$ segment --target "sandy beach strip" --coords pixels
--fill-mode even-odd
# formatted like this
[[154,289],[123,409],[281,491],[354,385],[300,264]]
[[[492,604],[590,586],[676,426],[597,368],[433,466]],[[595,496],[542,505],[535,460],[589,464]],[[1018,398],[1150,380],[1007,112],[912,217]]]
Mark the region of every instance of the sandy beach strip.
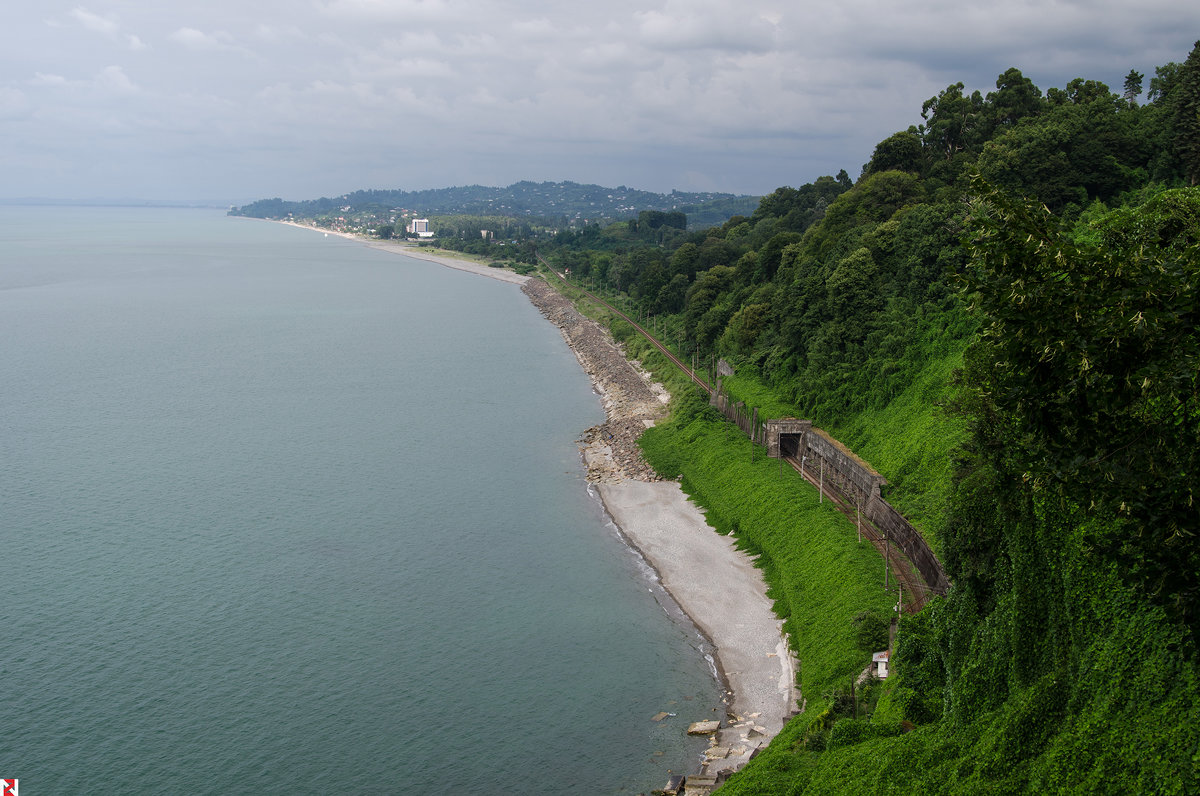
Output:
[[501,281],[517,284],[523,284],[530,278],[502,268],[493,268],[473,260],[435,253],[408,242],[368,238],[351,233],[334,231],[292,221],[268,219],[273,222],[352,240],[371,248],[435,263],[439,265]]
[[436,254],[412,244],[378,240],[365,240],[360,238],[368,247],[398,254],[415,259],[425,260],[447,267],[501,281],[517,284],[523,284],[530,278],[502,268],[495,268],[473,261],[442,254]]
[[760,572],[750,557],[736,548],[733,539],[716,533],[676,482],[663,481],[652,483],[630,480],[598,486],[604,505],[617,525],[656,570],[664,587],[717,650],[717,664],[732,695],[727,716],[706,755],[705,771],[710,774],[741,769],[752,754],[777,734],[796,709],[795,663],[783,632],[782,621],[776,618]]

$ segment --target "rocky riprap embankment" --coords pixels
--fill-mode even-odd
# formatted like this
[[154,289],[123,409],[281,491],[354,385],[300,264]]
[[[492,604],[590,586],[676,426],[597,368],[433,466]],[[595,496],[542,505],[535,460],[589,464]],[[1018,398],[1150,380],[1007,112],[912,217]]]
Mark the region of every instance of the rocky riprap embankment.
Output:
[[648,375],[628,361],[609,333],[598,324],[582,315],[567,298],[540,279],[529,279],[521,289],[547,318],[558,327],[600,395],[607,419],[603,424],[588,429],[581,440],[588,481],[595,483],[617,483],[624,479],[647,481],[660,480],[643,458],[636,441],[647,428],[666,415],[666,403],[670,398],[660,384],[652,383]]

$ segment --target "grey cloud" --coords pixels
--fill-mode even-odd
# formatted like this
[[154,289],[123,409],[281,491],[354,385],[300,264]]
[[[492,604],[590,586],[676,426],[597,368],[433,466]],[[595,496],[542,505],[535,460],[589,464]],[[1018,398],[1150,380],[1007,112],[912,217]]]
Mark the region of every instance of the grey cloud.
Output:
[[[276,195],[303,198],[372,186],[414,189],[475,182],[506,183],[521,179],[567,179],[664,190],[701,187],[759,194],[845,168],[854,175],[878,140],[919,121],[920,103],[954,81],[988,91],[1001,71],[1016,65],[1044,89],[1081,75],[1118,85],[1126,72],[1185,58],[1200,30],[1200,8],[1170,0],[1150,0],[1137,6],[1113,2],[989,3],[982,0],[915,0],[904,4],[862,0],[817,4],[762,0],[611,0],[601,4],[566,4],[537,0],[315,0],[206,1],[90,0],[49,10],[15,7],[0,40],[6,59],[0,75],[0,115],[6,119],[6,192],[12,195],[224,196],[235,202]],[[104,165],[86,145],[102,137]]]

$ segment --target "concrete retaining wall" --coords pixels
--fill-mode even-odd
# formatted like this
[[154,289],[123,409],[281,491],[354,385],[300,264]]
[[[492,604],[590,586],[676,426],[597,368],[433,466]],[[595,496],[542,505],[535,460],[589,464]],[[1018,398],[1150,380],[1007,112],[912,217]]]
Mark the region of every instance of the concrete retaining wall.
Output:
[[925,540],[906,518],[882,497],[882,489],[887,480],[838,441],[806,420],[783,418],[765,421],[762,437],[769,457],[778,458],[783,446],[785,455],[800,460],[807,475],[823,482],[825,489],[835,494],[847,505],[856,506],[861,510],[863,519],[869,521],[893,543],[901,549],[917,570],[931,593],[944,594],[951,585],[940,562]]

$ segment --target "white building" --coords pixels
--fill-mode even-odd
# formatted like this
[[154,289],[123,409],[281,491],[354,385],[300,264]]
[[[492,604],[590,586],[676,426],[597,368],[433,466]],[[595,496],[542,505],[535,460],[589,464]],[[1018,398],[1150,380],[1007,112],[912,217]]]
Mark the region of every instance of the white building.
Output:
[[433,233],[429,229],[429,219],[414,219],[406,225],[406,232],[410,234],[414,234],[419,237],[426,238],[433,237]]

